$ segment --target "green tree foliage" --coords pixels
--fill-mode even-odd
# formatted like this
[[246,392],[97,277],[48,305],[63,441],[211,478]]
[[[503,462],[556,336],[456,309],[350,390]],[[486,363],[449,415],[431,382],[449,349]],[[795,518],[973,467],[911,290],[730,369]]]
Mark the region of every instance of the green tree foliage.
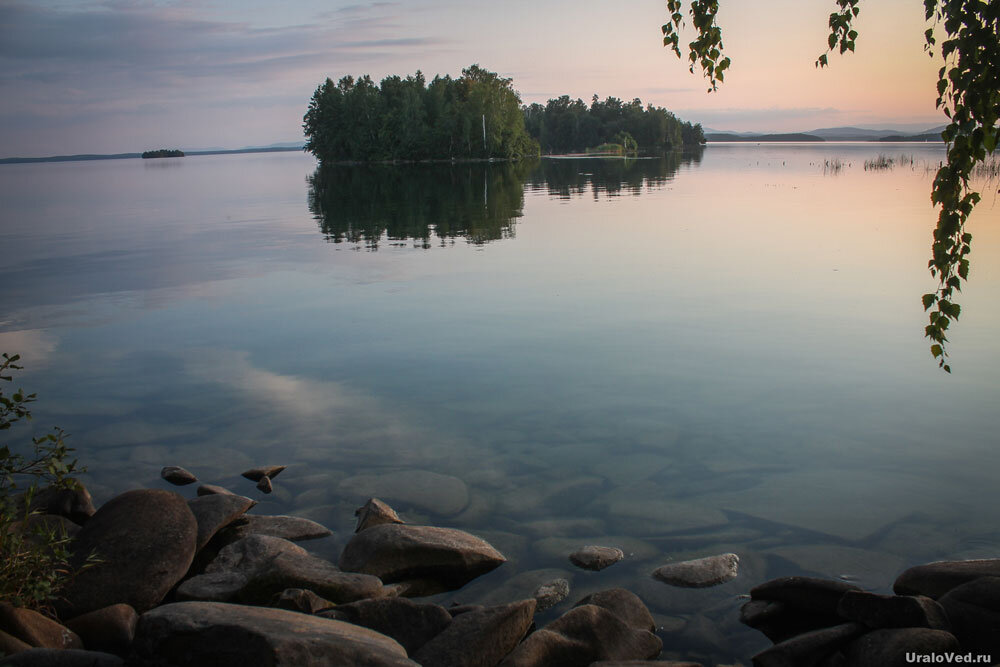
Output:
[[[81,471],[69,457],[72,449],[66,446],[63,431],[57,430],[32,439],[31,454],[21,454],[5,442],[0,448],[0,599],[15,605],[46,610],[70,578],[68,538],[61,527],[35,520],[35,514],[31,509],[31,502],[41,483],[67,489],[75,488],[76,483],[71,474]],[[0,390],[0,430],[6,434],[17,421],[31,419],[29,404],[35,401],[35,396],[19,389],[9,395]],[[3,353],[0,363],[0,381],[12,382],[11,372],[23,368],[16,363],[20,356]],[[23,493],[16,493],[24,484]]]
[[538,147],[525,130],[520,97],[513,88],[511,79],[502,77],[473,64],[458,79],[436,76],[428,85],[421,71],[405,78],[394,76],[386,77],[377,86],[368,75],[356,79],[344,76],[336,84],[329,78],[316,89],[303,120],[306,148],[323,163],[346,161],[360,162],[437,159],[516,159],[538,154]]
[[609,143],[623,145],[620,140],[627,134],[635,143],[634,148],[658,152],[695,146],[705,142],[701,126],[681,121],[665,109],[651,105],[644,106],[639,98],[627,103],[611,96],[601,102],[595,94],[589,107],[581,99],[572,100],[567,96],[551,99],[544,105],[536,103],[524,108],[525,128],[536,139],[544,153],[561,153],[582,151],[588,148]]
[[[931,190],[931,202],[940,209],[933,236],[932,257],[928,264],[931,274],[939,280],[937,290],[922,297],[924,309],[930,312],[924,335],[931,340],[930,351],[942,369],[949,372],[946,331],[962,310],[953,297],[968,277],[971,236],[963,227],[981,196],[969,186],[972,175],[996,149],[1000,134],[1000,3],[995,0],[923,0],[926,21],[934,23],[925,30],[926,49],[931,56],[939,53],[943,63],[938,73],[937,104],[950,120],[941,136],[947,145],[947,160],[936,173]],[[691,0],[689,12],[698,35],[689,45],[690,70],[699,64],[714,91],[731,59],[722,55],[722,34],[716,22],[719,0]],[[852,23],[860,12],[860,0],[836,0],[837,10],[829,16],[828,51],[853,52],[858,34]],[[683,0],[668,0],[669,21],[662,26],[664,43],[680,57],[679,30],[683,21]],[[816,61],[816,67],[828,66],[828,56],[824,52]],[[945,40],[937,41],[943,28]]]

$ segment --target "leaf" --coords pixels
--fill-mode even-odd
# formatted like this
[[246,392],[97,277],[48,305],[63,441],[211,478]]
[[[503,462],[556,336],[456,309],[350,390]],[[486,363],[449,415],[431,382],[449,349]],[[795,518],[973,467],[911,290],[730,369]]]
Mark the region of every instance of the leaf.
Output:
[[931,354],[936,358],[942,356],[943,352],[941,345],[935,344],[930,347]]
[[922,300],[923,306],[925,311],[929,309],[933,305],[937,298],[935,294],[931,293],[923,295]]

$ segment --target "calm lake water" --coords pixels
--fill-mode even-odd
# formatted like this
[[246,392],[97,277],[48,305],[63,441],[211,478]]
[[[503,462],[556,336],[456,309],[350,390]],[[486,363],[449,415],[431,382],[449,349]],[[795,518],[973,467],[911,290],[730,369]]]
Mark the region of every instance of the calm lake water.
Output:
[[[934,219],[928,188],[943,148],[916,144],[719,145],[691,157],[649,160],[549,159],[533,165],[342,167],[320,175],[311,156],[291,153],[0,166],[0,350],[21,353],[26,367],[17,384],[39,395],[32,429],[67,428],[97,502],[138,485],[161,488],[160,466],[181,464],[206,481],[260,497],[239,472],[256,464],[289,464],[255,512],[305,515],[331,526],[336,536],[306,545],[334,559],[353,530],[353,511],[368,495],[380,495],[411,521],[460,527],[487,538],[509,557],[509,563],[440,602],[496,601],[529,596],[538,584],[558,576],[570,579],[574,591],[545,621],[594,590],[620,585],[639,594],[655,613],[667,655],[701,656],[707,663],[744,659],[769,643],[737,622],[739,595],[768,578],[799,573],[843,578],[884,593],[902,568],[932,559],[998,556],[1000,432],[1000,238],[996,183],[988,184],[972,222],[972,271],[951,343],[953,375],[941,373],[928,354],[920,296],[935,286],[926,268]],[[727,585],[703,590],[674,589],[648,577],[662,563],[728,551],[741,555],[741,577]],[[585,543],[623,547],[628,559],[598,574],[574,569],[566,555]],[[864,162],[880,153],[914,161],[887,171],[865,171]]]

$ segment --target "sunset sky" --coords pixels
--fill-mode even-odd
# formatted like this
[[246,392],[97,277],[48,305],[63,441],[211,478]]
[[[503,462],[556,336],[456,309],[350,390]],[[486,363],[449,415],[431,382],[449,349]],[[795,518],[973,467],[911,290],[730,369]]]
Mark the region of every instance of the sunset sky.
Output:
[[131,152],[163,147],[237,147],[301,140],[301,119],[313,90],[325,78],[369,73],[376,81],[387,74],[457,74],[472,62],[511,78],[526,104],[566,94],[589,101],[592,95],[637,98],[671,109],[680,117],[715,129],[741,131],[798,131],[844,125],[926,129],[946,122],[934,105],[937,62],[923,52],[923,9],[920,0],[863,0],[857,26],[860,36],[856,55],[831,56],[831,68],[819,72],[813,64],[826,45],[827,17],[837,4],[832,0],[722,0],[719,20],[733,65],[718,93],[707,94],[704,80],[662,46],[660,27],[667,17],[664,0],[615,3],[604,0],[545,1],[413,0],[406,2],[219,0],[0,0],[0,157],[84,153]]

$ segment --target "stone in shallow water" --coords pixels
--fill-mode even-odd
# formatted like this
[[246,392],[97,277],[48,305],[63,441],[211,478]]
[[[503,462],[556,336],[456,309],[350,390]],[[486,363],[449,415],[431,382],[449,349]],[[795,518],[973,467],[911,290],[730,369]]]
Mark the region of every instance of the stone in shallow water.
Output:
[[783,603],[793,608],[821,614],[835,615],[841,598],[847,591],[861,591],[859,587],[840,581],[798,576],[789,576],[770,580],[751,589],[750,593],[753,600],[769,600]]
[[373,475],[358,475],[342,480],[337,489],[339,493],[355,498],[367,498],[374,497],[383,498],[389,501],[448,516],[458,514],[468,505],[469,497],[467,486],[463,481],[455,477],[424,470],[409,470]]
[[675,586],[690,588],[701,588],[713,586],[732,580],[738,575],[739,556],[732,553],[728,553],[708,557],[664,565],[658,568],[652,573],[653,577],[665,583]]
[[355,532],[359,532],[373,526],[388,523],[396,523],[400,524],[404,523],[393,509],[385,503],[377,498],[370,498],[364,505],[356,510],[357,523]]
[[979,559],[981,560],[941,561],[912,567],[901,573],[896,580],[893,587],[894,592],[900,595],[924,595],[936,599],[955,587],[980,577],[988,576],[995,577],[1000,576],[1000,559]]
[[593,545],[587,545],[569,555],[569,559],[574,565],[587,570],[599,571],[608,567],[624,559],[624,554],[622,550],[614,547],[610,547]]
[[190,484],[198,481],[195,475],[180,466],[167,466],[162,468],[160,474],[161,478],[170,483],[179,486]]
[[128,603],[140,613],[158,604],[172,587],[184,576],[193,560],[197,541],[198,524],[185,499],[176,493],[160,490],[136,490],[121,494],[104,505],[87,523],[74,540],[72,564],[78,568],[93,551],[101,559],[100,563],[78,573],[64,593],[64,599],[56,607],[62,617],[69,617],[118,603]]
[[569,595],[570,589],[569,582],[565,579],[560,578],[552,580],[541,585],[535,590],[533,596],[537,603],[536,611],[543,611],[552,607],[559,603]]
[[288,467],[281,465],[273,465],[250,469],[240,474],[244,477],[258,483],[263,478],[272,479]]
[[658,556],[662,553],[659,548],[643,540],[624,535],[615,534],[575,538],[551,537],[539,539],[533,543],[532,547],[536,554],[559,560],[565,559],[567,555],[580,549],[581,544],[613,544],[620,548],[626,557],[639,561]]
[[253,607],[211,602],[180,602],[161,606],[141,616],[133,645],[139,659],[167,661],[170,665],[284,665],[300,667],[339,665],[375,665],[389,667],[416,666],[414,662],[407,659],[405,649],[393,639],[369,629],[343,622],[279,609]]

